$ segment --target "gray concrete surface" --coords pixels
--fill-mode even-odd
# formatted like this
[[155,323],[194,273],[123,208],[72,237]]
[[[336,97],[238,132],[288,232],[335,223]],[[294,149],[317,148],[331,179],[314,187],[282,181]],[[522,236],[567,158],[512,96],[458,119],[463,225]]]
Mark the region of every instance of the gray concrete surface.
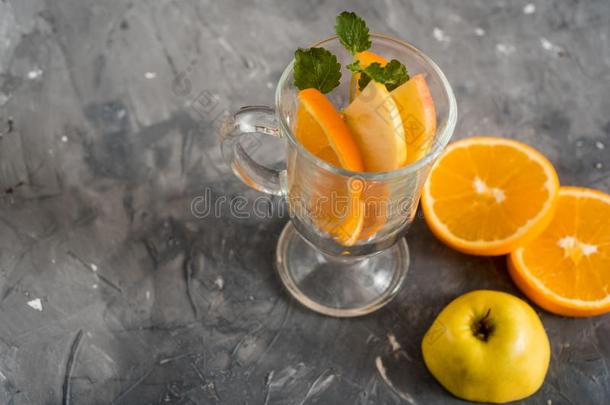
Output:
[[[349,8],[364,16],[373,30],[406,39],[423,49],[444,69],[457,94],[460,113],[456,139],[475,134],[500,134],[527,142],[544,152],[557,167],[562,182],[610,190],[610,2],[598,1],[424,1],[340,1],[82,0],[1,0],[0,13],[0,404],[400,404],[462,404],[441,388],[424,367],[419,349],[420,339],[438,311],[459,293],[488,287],[521,295],[507,276],[504,259],[479,258],[458,254],[436,241],[419,216],[408,235],[413,260],[409,279],[397,299],[385,309],[360,319],[340,320],[319,316],[294,303],[282,289],[272,269],[274,246],[287,217],[274,211],[268,218],[234,218],[224,209],[219,217],[196,218],[190,211],[191,201],[209,189],[213,198],[245,196],[251,203],[258,195],[235,179],[219,157],[217,127],[222,114],[243,104],[271,104],[274,85],[295,48],[331,34],[335,14]],[[552,342],[551,367],[542,390],[521,404],[606,404],[610,402],[610,315],[584,319],[560,318],[539,310]],[[384,360],[394,390],[379,377],[375,358]],[[387,338],[392,334],[403,347],[402,355],[394,357]]]

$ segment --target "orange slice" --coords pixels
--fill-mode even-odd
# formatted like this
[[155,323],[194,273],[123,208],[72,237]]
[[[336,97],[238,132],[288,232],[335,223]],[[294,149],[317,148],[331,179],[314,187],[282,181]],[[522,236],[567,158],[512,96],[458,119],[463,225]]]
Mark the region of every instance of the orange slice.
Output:
[[309,215],[314,224],[321,230],[331,235],[339,243],[344,246],[351,246],[359,241],[364,222],[364,204],[361,197],[362,187],[362,180],[355,178],[351,179],[330,173],[321,178],[309,179],[311,197]]
[[301,104],[297,112],[297,118],[295,132],[296,137],[300,144],[306,148],[310,152],[319,158],[334,166],[341,167],[340,161],[331,146],[325,132],[313,116]]
[[380,231],[387,222],[390,214],[390,188],[387,182],[379,181],[367,180],[365,186],[362,196],[362,200],[364,204],[364,213],[363,226],[358,240],[364,241],[375,236],[376,233]]
[[610,195],[592,189],[569,187],[560,187],[556,212],[549,226],[536,239],[512,252],[508,261],[510,274],[517,285],[529,298],[543,308],[551,312],[568,316],[588,316],[602,314],[610,311]]
[[404,131],[398,107],[384,85],[376,82],[371,81],[355,100],[345,108],[343,112],[346,122],[351,130],[362,156],[365,170],[369,172],[384,172],[394,170],[406,164],[407,152]]
[[434,165],[423,191],[422,206],[426,221],[434,234],[446,244],[462,252],[478,255],[497,255],[506,254],[540,234],[551,221],[557,198],[559,183],[555,169],[545,157],[534,149],[520,142],[496,137],[474,137],[452,143]]
[[[364,210],[361,198],[362,186],[358,184],[353,187],[349,178],[329,172],[324,176],[320,176],[315,173],[301,173],[296,181],[297,187],[292,187],[293,193],[288,202],[300,203],[299,199],[307,201],[309,217],[320,230],[329,234],[339,243],[345,246],[350,246],[357,242],[363,226]],[[295,132],[297,139],[306,149],[319,158],[333,165],[353,171],[362,172],[364,167],[361,154],[350,130],[339,113],[328,99],[316,89],[306,89],[299,93],[300,106],[298,111]]]
[[[388,62],[385,58],[377,54],[370,51],[363,51],[355,55],[357,56],[354,58],[359,61],[361,66],[365,68],[371,64],[376,62],[383,66]],[[359,89],[358,82],[360,78],[360,73],[352,73],[350,83],[349,94],[349,98],[350,102],[354,100],[358,95],[360,93]]]
[[336,155],[341,167],[353,171],[362,171],[364,167],[361,154],[349,128],[331,102],[317,89],[309,88],[299,92],[298,96],[302,110],[298,112],[297,137],[302,144],[315,155],[325,146],[329,146]]
[[436,131],[436,113],[435,108],[431,94],[423,74],[419,74],[412,77],[406,82],[392,91],[391,95],[397,105],[403,124],[408,151],[406,164],[410,164],[418,160],[426,154],[432,145]]

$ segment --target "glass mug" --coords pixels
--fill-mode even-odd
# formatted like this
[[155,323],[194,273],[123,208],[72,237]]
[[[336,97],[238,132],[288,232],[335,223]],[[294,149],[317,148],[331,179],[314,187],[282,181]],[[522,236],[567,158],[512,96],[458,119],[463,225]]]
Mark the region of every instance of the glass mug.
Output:
[[[432,165],[449,141],[456,125],[457,109],[454,94],[445,76],[436,64],[412,45],[383,35],[371,34],[372,51],[389,59],[398,59],[407,66],[410,75],[424,74],[435,105],[437,122],[436,132],[423,138],[418,122],[405,122],[406,153],[419,155],[417,160],[391,172],[354,172],[333,166],[309,152],[296,140],[295,129],[299,107],[298,90],[293,83],[293,61],[285,70],[277,86],[275,108],[253,106],[243,108],[225,122],[221,131],[221,147],[225,158],[236,176],[256,190],[286,198],[291,218],[281,233],[276,252],[276,268],[284,285],[295,298],[310,309],[331,316],[345,317],[364,315],[384,306],[397,294],[408,272],[409,253],[404,234],[414,218],[423,185]],[[265,134],[286,139],[286,170],[273,170],[256,162],[247,151],[247,137],[255,133]],[[324,47],[336,55],[342,66],[342,80],[340,85],[326,96],[340,109],[347,105],[350,82],[345,65],[353,60],[335,36],[313,45]]]

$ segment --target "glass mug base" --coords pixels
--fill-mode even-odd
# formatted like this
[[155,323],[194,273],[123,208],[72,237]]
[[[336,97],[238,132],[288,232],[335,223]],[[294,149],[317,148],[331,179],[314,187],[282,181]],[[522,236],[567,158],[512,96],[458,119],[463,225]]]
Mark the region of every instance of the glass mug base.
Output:
[[288,222],[281,233],[276,250],[276,269],[284,285],[294,298],[307,307],[322,314],[337,317],[353,317],[368,314],[384,306],[396,296],[406,277],[409,266],[409,251],[405,238],[401,238],[390,248],[368,256],[358,257],[348,256],[344,257],[326,255],[305,240],[296,230],[292,222]]

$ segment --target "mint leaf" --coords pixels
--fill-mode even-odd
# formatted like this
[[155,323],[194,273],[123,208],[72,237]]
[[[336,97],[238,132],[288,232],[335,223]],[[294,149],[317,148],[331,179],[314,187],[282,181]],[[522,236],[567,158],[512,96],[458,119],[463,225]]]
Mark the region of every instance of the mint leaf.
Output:
[[300,48],[295,51],[294,76],[294,84],[299,90],[303,90],[307,88],[314,88],[323,93],[328,93],[339,85],[341,76],[340,65],[337,60],[337,57],[327,50],[323,48],[317,48],[302,49]]
[[361,91],[366,87],[371,80],[384,84],[389,92],[407,81],[409,77],[406,67],[399,60],[393,59],[382,67],[377,61],[363,68],[357,60],[346,67],[351,71],[361,74],[358,84]]
[[355,73],[358,73],[362,71],[363,69],[360,65],[360,61],[357,59],[351,63],[347,65],[346,66],[347,69]]
[[361,74],[361,75],[358,81],[358,85],[360,90],[361,91],[368,85],[371,80],[371,77],[366,74]]
[[371,42],[369,36],[369,30],[364,20],[352,12],[345,11],[336,17],[336,21],[335,30],[343,46],[353,55],[359,52],[365,51],[371,47]]

